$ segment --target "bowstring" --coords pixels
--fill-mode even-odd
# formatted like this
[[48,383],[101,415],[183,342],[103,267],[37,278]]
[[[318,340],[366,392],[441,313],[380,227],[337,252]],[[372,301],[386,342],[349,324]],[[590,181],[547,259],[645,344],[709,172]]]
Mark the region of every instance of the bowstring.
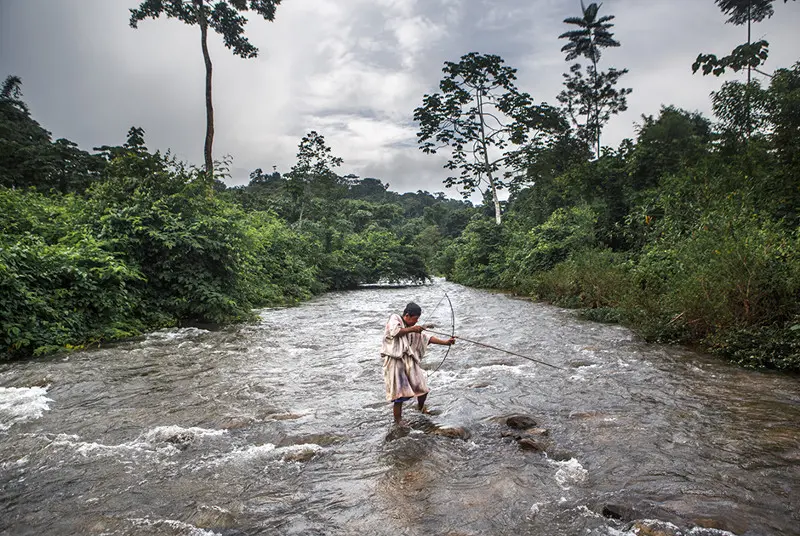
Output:
[[[455,333],[455,320],[454,309],[451,301],[448,294],[443,290],[444,295],[443,296],[439,303],[441,303],[444,298],[446,298],[449,304],[451,313],[451,333],[450,337],[453,338]],[[427,376],[428,378],[440,369],[443,364],[447,358],[451,349],[452,349],[452,345],[448,345],[448,347],[444,356],[437,367],[429,374]],[[435,306],[434,312],[436,308]]]

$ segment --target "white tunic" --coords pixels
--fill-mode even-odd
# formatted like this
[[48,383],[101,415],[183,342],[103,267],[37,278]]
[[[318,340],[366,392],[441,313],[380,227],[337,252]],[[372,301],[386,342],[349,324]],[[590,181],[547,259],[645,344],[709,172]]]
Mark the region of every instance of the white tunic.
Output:
[[426,352],[431,337],[427,332],[417,333],[408,333],[398,337],[399,330],[406,327],[400,315],[392,314],[386,324],[381,349],[386,390],[386,399],[392,401],[402,398],[408,398],[420,396],[429,392],[426,381],[424,372],[421,367],[420,363]]

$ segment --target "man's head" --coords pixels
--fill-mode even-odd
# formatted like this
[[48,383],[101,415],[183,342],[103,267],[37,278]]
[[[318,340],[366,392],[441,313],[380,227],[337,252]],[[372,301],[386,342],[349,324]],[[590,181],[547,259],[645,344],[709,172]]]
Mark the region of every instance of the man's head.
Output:
[[411,325],[415,325],[421,315],[421,307],[413,302],[409,302],[406,306],[403,312],[403,319],[406,324]]

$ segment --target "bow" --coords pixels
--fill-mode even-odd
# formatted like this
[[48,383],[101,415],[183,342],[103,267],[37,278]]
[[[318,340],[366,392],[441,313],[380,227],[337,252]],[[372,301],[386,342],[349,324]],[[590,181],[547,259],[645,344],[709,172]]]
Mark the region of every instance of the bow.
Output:
[[[450,337],[453,338],[455,334],[455,320],[454,309],[451,301],[447,293],[443,289],[444,296],[447,300],[450,308],[451,314],[451,333]],[[443,358],[439,364],[428,376],[429,377],[437,371],[443,364],[447,358],[452,347],[452,345],[449,345]],[[438,307],[438,303],[434,310]]]

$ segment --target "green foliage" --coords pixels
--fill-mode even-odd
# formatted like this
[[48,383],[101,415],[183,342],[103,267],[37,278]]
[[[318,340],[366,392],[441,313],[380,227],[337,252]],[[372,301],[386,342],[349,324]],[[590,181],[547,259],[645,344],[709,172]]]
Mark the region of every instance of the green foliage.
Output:
[[747,206],[732,200],[705,212],[688,234],[666,235],[647,249],[637,269],[639,286],[660,294],[661,307],[677,318],[672,324],[683,329],[686,337],[697,340],[716,332],[749,326],[763,326],[785,321],[797,310],[796,297],[800,291],[800,274],[796,247],[777,224],[759,217]]
[[593,210],[586,206],[577,206],[567,209],[556,209],[546,222],[527,231],[510,229],[506,234],[506,242],[504,246],[504,269],[501,278],[505,286],[525,292],[531,292],[535,285],[535,279],[538,274],[548,271],[569,257],[572,252],[592,247],[596,244],[595,227],[597,216]]
[[621,322],[632,327],[649,340],[694,342],[746,366],[799,370],[798,341],[800,310],[800,244],[798,240],[798,144],[800,65],[777,71],[768,88],[731,82],[714,95],[714,109],[721,121],[715,125],[698,114],[666,106],[657,117],[644,116],[636,140],[625,140],[616,151],[606,149],[598,160],[589,163],[562,148],[559,157],[567,164],[555,172],[547,153],[530,154],[532,159],[544,155],[548,160],[529,163],[530,186],[516,190],[509,201],[506,224],[500,233],[489,233],[485,221],[473,221],[440,258],[448,276],[466,284],[514,290],[564,306],[579,308],[584,319]]
[[98,178],[104,167],[103,159],[79,149],[73,142],[61,138],[52,143],[50,133],[31,118],[27,105],[21,99],[21,80],[14,76],[8,76],[0,92],[0,186],[11,188],[23,188],[34,187],[42,191],[55,189],[63,193],[84,191],[90,184]]
[[244,235],[240,251],[242,256],[242,278],[240,282],[247,301],[255,306],[271,306],[297,303],[325,290],[319,280],[319,269],[315,259],[319,254],[320,246],[311,236],[295,232],[288,225],[273,214],[265,212],[250,212],[241,214]]
[[441,92],[423,96],[423,105],[414,110],[414,119],[421,125],[417,136],[421,151],[432,155],[445,146],[450,149],[451,157],[444,167],[451,171],[460,171],[459,176],[450,176],[445,179],[446,187],[459,186],[464,197],[468,197],[484,183],[492,197],[497,224],[502,221],[497,190],[502,189],[513,175],[526,150],[543,145],[548,138],[562,132],[565,126],[558,112],[546,104],[534,105],[531,96],[515,87],[516,69],[503,65],[504,60],[498,56],[470,53],[461,57],[459,63],[445,62],[444,76],[439,85]]
[[629,165],[631,177],[630,187],[637,191],[657,186],[661,177],[675,174],[703,159],[709,151],[712,140],[712,123],[697,112],[690,112],[670,106],[663,106],[657,119],[652,116],[642,116],[643,122],[638,128],[637,142],[632,152]]
[[745,69],[751,69],[756,68],[766,62],[769,54],[769,43],[765,40],[760,40],[755,42],[742,44],[734,48],[729,55],[719,58],[714,54],[699,54],[692,65],[692,72],[695,73],[701,69],[703,75],[713,74],[717,76],[723,75],[728,68],[736,72]]
[[588,248],[573,252],[567,260],[555,265],[553,269],[537,275],[532,293],[539,298],[560,305],[584,309],[584,316],[588,319],[603,321],[622,321],[620,308],[624,301],[630,285],[628,267],[623,256],[606,249],[601,250]]
[[421,283],[429,278],[422,257],[409,245],[403,243],[395,234],[388,230],[372,227],[360,233],[336,233],[329,242],[322,268],[321,279],[327,288],[335,290],[356,288],[359,284],[372,284],[382,282],[396,283],[403,281]]
[[565,61],[571,61],[581,56],[588,58],[595,64],[599,61],[603,47],[619,47],[620,43],[613,38],[613,34],[609,31],[613,24],[609,22],[614,19],[613,15],[597,17],[601,4],[592,3],[587,7],[581,3],[582,17],[570,17],[564,20],[564,23],[576,26],[578,29],[569,31],[560,35],[559,39],[566,38],[569,42],[562,47],[561,51],[567,53]]
[[130,27],[137,28],[139,22],[147,18],[157,19],[163,14],[170,18],[175,18],[189,25],[206,25],[222,36],[225,46],[233,50],[234,54],[243,58],[252,58],[258,56],[258,49],[250,43],[244,34],[244,28],[248,19],[240,13],[252,11],[269,21],[274,20],[276,9],[282,0],[257,0],[248,2],[244,0],[144,0],[137,9],[131,9]]
[[773,5],[774,0],[715,0],[715,2],[723,13],[730,16],[726,23],[730,23],[736,25],[742,25],[751,22],[758,22],[771,17],[774,13]]
[[134,313],[140,302],[138,289],[143,275],[114,252],[113,244],[108,238],[96,237],[86,219],[87,206],[84,200],[70,196],[48,197],[33,191],[16,191],[0,188],[0,205],[4,214],[0,252],[0,310],[4,311],[0,326],[0,353],[16,356],[46,353],[58,348],[80,347],[100,341],[139,333],[144,327]]
[[198,173],[178,169],[163,171],[144,178],[121,178],[109,180],[89,193],[99,215],[97,231],[101,236],[114,236],[116,248],[123,252],[130,263],[139,267],[148,282],[143,291],[147,308],[159,311],[177,319],[206,322],[225,322],[249,317],[249,307],[237,285],[242,234],[236,223],[238,214],[235,209],[212,195],[206,182]]
[[773,368],[794,371],[800,370],[800,317],[794,321],[781,325],[765,326],[746,328],[738,328],[713,334],[705,339],[706,345],[712,353],[725,357],[742,366],[750,368]]
[[[747,43],[737,46],[729,55],[719,58],[714,54],[699,54],[692,66],[693,74],[702,69],[703,75],[713,74],[720,77],[728,68],[736,72],[744,69],[748,70],[748,83],[750,83],[750,71],[755,70],[767,60],[769,52],[769,43],[765,40],[750,42],[751,23],[761,21],[774,15],[773,0],[715,0],[723,13],[730,16],[725,22],[737,25],[747,24]],[[789,0],[784,0],[785,4]]]
[[502,248],[504,228],[498,226],[491,220],[475,215],[472,219],[460,237],[450,244],[445,252],[446,264],[452,264],[452,269],[446,272],[447,277],[459,283],[472,286],[493,288],[498,286],[498,281],[503,269],[504,257]]
[[[328,199],[339,197],[338,193],[342,191],[344,182],[333,170],[344,162],[341,158],[333,156],[331,148],[327,146],[323,136],[312,130],[303,137],[299,145],[297,156],[297,162],[286,177],[285,189],[296,207],[290,221],[298,221],[298,226],[302,226],[304,213],[309,204],[313,204],[312,197]],[[323,209],[322,213],[328,212]]]

